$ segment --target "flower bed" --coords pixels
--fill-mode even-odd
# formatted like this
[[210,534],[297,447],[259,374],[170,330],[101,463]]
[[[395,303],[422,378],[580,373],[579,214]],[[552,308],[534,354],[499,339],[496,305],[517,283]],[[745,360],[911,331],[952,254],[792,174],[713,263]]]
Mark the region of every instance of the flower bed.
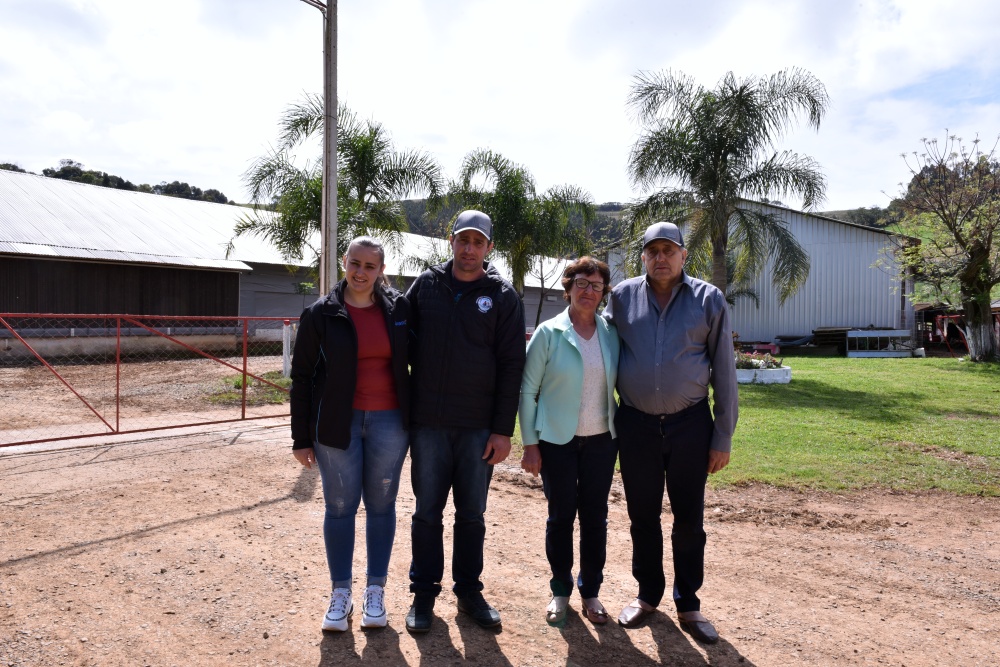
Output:
[[775,359],[768,353],[761,353],[757,352],[747,353],[736,351],[736,357],[737,379],[738,383],[775,384],[788,384],[791,380],[791,368],[782,364],[782,360]]

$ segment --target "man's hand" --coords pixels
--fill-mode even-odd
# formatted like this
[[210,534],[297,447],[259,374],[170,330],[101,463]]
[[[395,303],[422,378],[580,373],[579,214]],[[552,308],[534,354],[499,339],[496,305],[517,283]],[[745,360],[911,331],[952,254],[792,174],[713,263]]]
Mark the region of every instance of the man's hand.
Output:
[[709,452],[708,473],[713,474],[718,472],[725,468],[728,464],[730,459],[730,453],[710,449]]
[[524,447],[521,462],[522,469],[536,477],[540,474],[542,463],[539,449],[537,445],[526,445]]
[[315,454],[313,448],[305,448],[293,450],[293,455],[297,461],[308,469],[310,469],[316,462]]
[[487,460],[490,465],[495,465],[505,460],[509,454],[511,447],[511,440],[509,436],[505,436],[494,433],[488,439],[482,458]]

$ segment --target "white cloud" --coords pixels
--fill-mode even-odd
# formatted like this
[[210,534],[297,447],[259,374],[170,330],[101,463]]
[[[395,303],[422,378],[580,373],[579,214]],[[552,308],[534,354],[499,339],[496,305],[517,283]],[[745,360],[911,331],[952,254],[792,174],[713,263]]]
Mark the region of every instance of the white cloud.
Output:
[[[1000,5],[986,0],[971,0],[950,8],[929,0],[797,1],[730,0],[697,4],[651,0],[564,2],[557,0],[385,0],[339,4],[339,96],[362,115],[382,120],[400,147],[427,149],[453,176],[467,151],[488,146],[529,167],[542,187],[569,182],[589,189],[599,201],[632,197],[624,166],[636,129],[624,107],[632,74],[643,69],[679,68],[711,86],[729,69],[740,75],[762,75],[795,65],[811,71],[828,86],[833,104],[819,134],[799,129],[782,144],[818,158],[828,174],[831,209],[883,203],[906,173],[898,154],[916,148],[922,136],[940,136],[945,126],[971,137],[975,131],[992,137],[1000,128],[996,90],[1000,47],[992,34],[1000,19]],[[322,86],[322,22],[320,12],[296,0],[180,0],[166,5],[126,0],[8,0],[0,30],[0,120],[5,132],[0,157],[37,172],[66,156],[137,182],[182,180],[241,199],[240,173],[274,141],[277,120],[285,105]]]

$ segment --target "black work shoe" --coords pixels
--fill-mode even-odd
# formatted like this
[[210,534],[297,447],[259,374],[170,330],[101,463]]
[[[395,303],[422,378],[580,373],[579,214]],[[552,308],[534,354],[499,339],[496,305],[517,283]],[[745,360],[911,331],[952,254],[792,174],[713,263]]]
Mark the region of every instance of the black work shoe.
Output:
[[427,594],[415,594],[413,602],[406,616],[405,621],[406,629],[411,633],[425,633],[429,631],[431,627],[433,618],[433,609],[435,601],[435,596]]
[[488,604],[480,592],[474,592],[458,597],[458,601],[457,605],[460,612],[467,614],[480,626],[484,628],[493,628],[501,625],[501,619],[498,611]]

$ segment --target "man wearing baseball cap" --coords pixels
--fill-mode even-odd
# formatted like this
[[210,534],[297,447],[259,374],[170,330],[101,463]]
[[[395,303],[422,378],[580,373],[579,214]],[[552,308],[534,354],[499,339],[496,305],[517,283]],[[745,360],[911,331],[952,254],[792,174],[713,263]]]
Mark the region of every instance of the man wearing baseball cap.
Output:
[[[621,403],[614,422],[619,440],[619,461],[630,520],[633,545],[632,572],[638,583],[638,597],[622,611],[617,621],[626,628],[638,627],[657,608],[665,592],[661,515],[664,487],[668,494],[673,521],[671,536],[674,576],[672,594],[682,628],[701,642],[716,643],[719,635],[701,611],[697,592],[703,584],[706,535],[703,527],[704,495],[707,476],[723,469],[729,462],[732,437],[738,416],[738,395],[729,311],[724,294],[711,284],[687,275],[683,269],[687,254],[680,229],[670,222],[657,222],[645,230],[642,259],[647,275],[625,280],[613,289],[604,316],[617,327],[621,341],[617,386]],[[709,384],[713,389],[713,406],[709,408]]]
[[453,259],[422,272],[407,292],[411,310],[411,426],[410,433],[411,475],[416,503],[411,525],[412,555],[410,574],[413,603],[406,617],[406,628],[414,634],[429,631],[433,621],[433,607],[443,579],[443,511],[451,491],[455,507],[452,576],[459,609],[482,627],[500,626],[501,616],[484,598],[482,581],[486,502],[493,466],[506,458],[510,450],[525,358],[524,314],[520,296],[485,258],[492,247],[492,220],[484,213],[469,209],[457,215],[450,238]]

